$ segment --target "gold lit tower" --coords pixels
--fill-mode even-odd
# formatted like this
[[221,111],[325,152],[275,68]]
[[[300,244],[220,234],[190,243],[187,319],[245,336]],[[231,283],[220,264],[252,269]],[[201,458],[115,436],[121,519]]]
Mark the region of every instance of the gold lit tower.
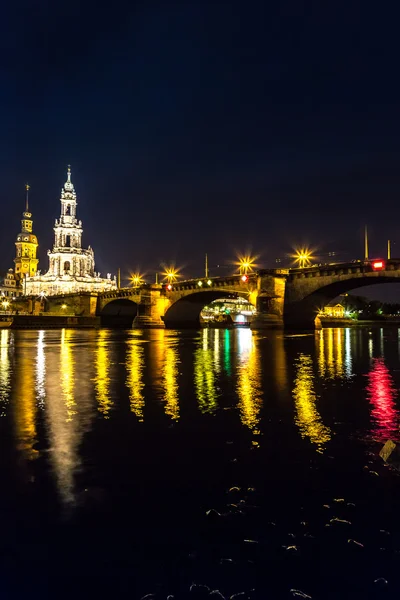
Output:
[[38,245],[37,238],[32,231],[32,215],[29,211],[29,186],[27,183],[26,188],[26,205],[21,222],[21,231],[18,235],[15,243],[16,249],[16,256],[14,260],[15,266],[15,275],[17,282],[20,281],[27,276],[31,277],[35,275],[37,270],[38,260],[36,257],[37,249]]

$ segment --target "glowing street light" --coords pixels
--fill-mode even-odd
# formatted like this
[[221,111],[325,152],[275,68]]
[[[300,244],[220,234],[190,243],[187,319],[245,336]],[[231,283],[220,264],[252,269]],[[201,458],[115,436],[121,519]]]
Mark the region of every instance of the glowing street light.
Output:
[[143,284],[143,277],[141,274],[137,273],[133,273],[130,277],[130,282],[133,288],[134,287],[138,287]]
[[235,262],[235,265],[239,266],[239,273],[240,275],[245,274],[252,272],[257,266],[256,264],[257,256],[252,257],[249,255],[245,255],[247,256],[238,256],[238,260],[239,261]]
[[164,280],[169,281],[167,282],[171,284],[175,282],[180,275],[179,271],[178,267],[177,269],[174,265],[169,266],[169,267],[165,266],[165,271],[162,273],[164,277]]
[[304,247],[295,250],[295,254],[291,255],[294,261],[299,268],[304,268],[310,266],[313,259],[314,259],[312,250],[308,248]]
[[7,307],[8,309],[10,303],[8,302],[10,301],[4,300],[3,300],[1,304],[2,304],[3,310],[7,310]]

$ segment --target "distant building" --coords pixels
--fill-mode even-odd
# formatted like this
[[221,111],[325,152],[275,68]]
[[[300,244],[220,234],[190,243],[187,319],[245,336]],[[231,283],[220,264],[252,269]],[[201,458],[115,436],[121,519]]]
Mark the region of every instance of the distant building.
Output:
[[319,314],[320,317],[341,318],[345,318],[345,310],[344,306],[338,303],[339,304],[337,304],[333,306],[325,306],[324,308]]
[[13,298],[22,295],[22,289],[17,286],[17,281],[14,272],[12,268],[10,268],[7,273],[5,277],[0,278],[0,296],[4,297]]
[[54,232],[55,236],[53,249],[48,251],[49,261],[49,270],[43,275],[39,274],[27,277],[24,286],[26,295],[37,295],[41,294],[50,295],[88,291],[98,292],[115,289],[117,286],[115,276],[113,280],[109,273],[106,278],[101,278],[100,274],[94,271],[95,263],[93,250],[89,245],[87,249],[82,248],[82,221],[78,221],[76,216],[77,198],[71,178],[71,170],[68,166],[67,179],[61,191],[61,211],[60,218],[55,220]]

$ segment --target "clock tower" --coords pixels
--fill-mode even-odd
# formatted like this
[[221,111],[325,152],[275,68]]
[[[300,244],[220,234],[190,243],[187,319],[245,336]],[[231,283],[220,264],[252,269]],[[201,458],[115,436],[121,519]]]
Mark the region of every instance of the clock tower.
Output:
[[21,285],[22,281],[25,277],[32,277],[36,274],[38,262],[36,256],[38,244],[37,238],[32,231],[32,215],[29,210],[29,186],[27,183],[26,188],[26,206],[22,216],[21,225],[21,231],[18,235],[15,243],[16,249],[16,257],[14,258],[15,268],[14,268],[17,284]]

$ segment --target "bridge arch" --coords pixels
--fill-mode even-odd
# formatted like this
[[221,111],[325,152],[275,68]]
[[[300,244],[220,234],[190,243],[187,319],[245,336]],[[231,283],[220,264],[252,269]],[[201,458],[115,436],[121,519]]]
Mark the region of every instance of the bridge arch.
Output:
[[117,298],[111,300],[106,304],[104,305],[99,314],[101,321],[101,327],[118,328],[131,328],[134,320],[138,312],[138,304],[129,298]]
[[164,322],[166,327],[175,329],[186,328],[198,328],[200,325],[200,314],[204,307],[216,300],[231,298],[243,298],[250,301],[254,298],[249,298],[249,293],[245,291],[225,291],[221,289],[211,290],[212,289],[192,293],[179,298],[171,303],[164,315]]
[[285,303],[284,316],[284,322],[286,327],[291,328],[313,329],[315,325],[315,318],[320,309],[324,307],[338,296],[356,289],[373,285],[392,283],[400,284],[400,277],[387,275],[376,277],[367,274],[363,274],[353,278],[342,279],[323,285],[296,302]]

